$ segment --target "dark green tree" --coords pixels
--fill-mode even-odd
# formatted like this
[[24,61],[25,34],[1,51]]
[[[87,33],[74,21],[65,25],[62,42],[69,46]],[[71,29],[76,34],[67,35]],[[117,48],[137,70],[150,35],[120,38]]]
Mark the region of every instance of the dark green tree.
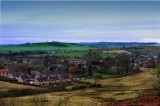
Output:
[[90,77],[93,73],[92,65],[89,65],[88,69],[88,73]]

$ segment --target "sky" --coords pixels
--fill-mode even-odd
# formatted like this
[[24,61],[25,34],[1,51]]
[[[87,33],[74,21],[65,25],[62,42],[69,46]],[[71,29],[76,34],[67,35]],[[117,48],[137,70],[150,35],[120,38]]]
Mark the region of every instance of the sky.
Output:
[[140,1],[142,2],[134,1],[113,1],[115,2],[107,1],[72,1],[59,1],[61,2],[53,1],[12,1],[2,0],[1,4],[0,39],[0,44],[19,44],[28,42],[32,43],[37,42],[56,41],[63,42],[98,42],[102,41],[111,42],[160,42],[160,1]]

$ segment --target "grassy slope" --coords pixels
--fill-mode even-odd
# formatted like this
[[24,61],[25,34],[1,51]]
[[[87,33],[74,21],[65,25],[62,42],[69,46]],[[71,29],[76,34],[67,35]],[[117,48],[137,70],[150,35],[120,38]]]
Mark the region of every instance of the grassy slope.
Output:
[[[62,103],[64,105],[76,106],[83,105],[91,106],[95,105],[100,106],[103,104],[104,104],[116,101],[116,102],[127,101],[131,99],[138,98],[140,93],[138,92],[142,92],[145,89],[151,89],[152,87],[152,85],[150,71],[154,71],[154,69],[143,69],[144,72],[129,76],[119,78],[103,79],[98,82],[102,84],[102,88],[97,88],[99,89],[92,88],[80,90],[78,90],[70,92],[59,92],[47,93],[43,95],[49,102],[44,104],[50,106],[57,105],[60,103]],[[28,102],[25,102],[25,105],[27,106],[32,104],[33,106],[32,102],[28,101],[34,96],[25,96],[20,99],[22,99]],[[111,86],[115,86],[115,88],[106,88],[109,87],[113,87]],[[91,80],[90,80],[91,82],[93,81]],[[98,91],[98,93],[95,92]]]
[[13,89],[21,89],[30,88],[35,89],[39,87],[37,87],[31,86],[19,84],[17,84],[6,82],[0,81],[0,91],[7,91]]
[[[124,77],[118,78],[105,79],[99,80],[99,84],[100,83],[104,86],[122,86],[120,85],[127,86],[131,86],[133,90],[134,89],[140,89],[151,88],[151,78],[150,80],[151,76],[150,71],[154,71],[154,69],[140,69],[144,71],[145,72],[138,73],[134,75]],[[90,82],[94,82],[94,80],[87,80]]]
[[144,54],[153,55],[153,54],[158,55],[160,52],[160,46],[143,46],[141,47],[133,47],[129,49],[132,51],[142,53]]
[[16,52],[18,52],[22,50],[23,51],[28,51],[43,50],[87,50],[92,48],[90,47],[78,44],[70,43],[54,42],[47,42],[45,43],[38,43],[28,44],[13,46],[1,46],[0,49],[1,52],[8,52],[10,50]]

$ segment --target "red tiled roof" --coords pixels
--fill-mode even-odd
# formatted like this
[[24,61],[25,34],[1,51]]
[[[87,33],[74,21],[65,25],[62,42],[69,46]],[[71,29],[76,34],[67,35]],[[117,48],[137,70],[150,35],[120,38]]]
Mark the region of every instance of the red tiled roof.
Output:
[[0,69],[0,72],[8,71],[8,69]]

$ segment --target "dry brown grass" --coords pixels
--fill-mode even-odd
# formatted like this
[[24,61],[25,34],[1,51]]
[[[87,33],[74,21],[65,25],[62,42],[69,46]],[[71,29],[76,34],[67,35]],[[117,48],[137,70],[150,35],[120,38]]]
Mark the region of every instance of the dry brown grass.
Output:
[[24,89],[28,88],[35,89],[39,87],[29,86],[30,85],[17,84],[6,82],[0,81],[0,91],[7,91],[13,89]]
[[[143,72],[133,75],[119,78],[115,78],[99,80],[100,81],[98,82],[102,84],[102,88],[94,89],[96,88],[89,88],[81,90],[77,90],[68,92],[55,92],[43,94],[46,98],[45,98],[48,102],[45,103],[46,106],[101,106],[102,104],[113,103],[117,103],[134,99],[139,97],[142,92],[143,94],[143,90],[152,88],[152,80],[151,82],[152,75],[149,73],[155,69],[143,69],[142,68]],[[31,96],[25,96],[20,99],[22,99],[24,104],[23,106],[33,106],[33,102],[32,104],[31,101],[34,96],[35,95]],[[108,88],[109,86],[111,87],[115,86],[115,88]],[[86,80],[92,82],[95,80]],[[36,95],[39,96],[41,95]]]
[[132,53],[126,50],[114,50],[110,51],[104,51],[101,53],[111,53],[124,54],[132,54]]

